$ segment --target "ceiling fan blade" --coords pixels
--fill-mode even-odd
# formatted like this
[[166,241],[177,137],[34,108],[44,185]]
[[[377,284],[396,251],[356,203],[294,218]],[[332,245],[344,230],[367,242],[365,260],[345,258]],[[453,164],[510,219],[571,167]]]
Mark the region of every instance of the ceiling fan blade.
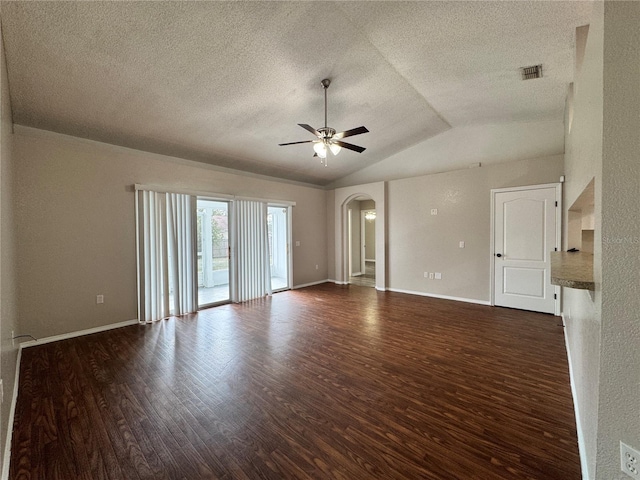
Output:
[[340,147],[355,151],[359,153],[361,153],[366,150],[366,148],[351,144],[339,141],[334,141],[331,143],[333,143],[340,146]]
[[340,139],[369,132],[369,131],[366,127],[362,126],[353,129],[342,132],[337,133],[332,136],[333,139]]
[[322,137],[320,133],[315,129],[309,125],[305,124],[297,124],[300,126],[311,133],[320,138]]
[[315,141],[309,140],[305,141],[303,141],[291,142],[287,143],[279,144],[279,146],[284,146],[298,144],[308,143],[312,143]]

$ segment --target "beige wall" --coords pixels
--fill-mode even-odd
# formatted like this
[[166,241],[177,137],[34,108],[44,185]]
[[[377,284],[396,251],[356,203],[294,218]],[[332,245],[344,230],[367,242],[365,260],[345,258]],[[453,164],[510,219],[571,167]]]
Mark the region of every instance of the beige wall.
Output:
[[[365,253],[365,259],[370,260],[375,260],[375,220],[370,221],[366,221],[364,229]],[[360,202],[360,207],[361,211],[370,210],[375,210],[375,202],[372,200],[364,200]]]
[[[9,426],[8,421],[11,402],[14,391],[14,381],[17,364],[17,348],[11,344],[11,331],[16,329],[17,313],[15,289],[14,236],[15,228],[13,209],[12,188],[13,163],[12,152],[12,120],[4,52],[4,47],[1,43],[2,35],[0,30],[1,77],[0,150],[0,377],[3,381],[4,399],[0,409],[0,464],[5,450],[5,445]],[[0,466],[0,473],[4,466]]]
[[[326,206],[327,192],[320,189],[222,172],[196,163],[16,126],[14,153],[17,166],[15,184],[18,246],[18,314],[20,321],[20,332],[43,337],[97,327],[137,318],[134,198],[132,185],[137,183],[210,192],[294,201],[298,204],[293,209],[293,242],[300,241],[300,247],[293,246],[293,285],[299,285],[327,279]],[[97,305],[95,300],[96,294],[104,294],[105,304]]]
[[350,246],[351,260],[351,269],[352,273],[359,274],[365,272],[361,272],[361,226],[360,222],[361,208],[361,202],[357,200],[353,200],[347,205],[347,209],[351,211],[351,219],[352,223],[351,228],[351,242]]
[[619,441],[625,442],[640,451],[640,198],[640,2],[604,2],[604,77],[602,163],[602,234],[601,239],[602,261],[602,288],[599,403],[598,407],[596,479],[628,478],[620,473]]
[[335,260],[336,256],[336,246],[335,227],[336,223],[335,206],[335,190],[327,191],[326,202],[326,230],[327,252],[327,280],[336,281],[336,264]]
[[[580,440],[584,479],[595,479],[598,426],[598,401],[600,358],[600,313],[602,278],[599,267],[601,263],[601,200],[603,77],[603,3],[595,3],[594,15],[588,31],[586,47],[583,52],[581,65],[576,74],[573,93],[569,98],[567,121],[572,111],[572,121],[565,124],[565,169],[566,181],[564,185],[564,249],[570,248],[582,242],[579,238],[571,238],[568,234],[572,222],[582,223],[580,218],[573,218],[568,211],[590,182],[594,178],[595,194],[594,218],[595,222],[594,260],[596,289],[595,293],[584,290],[562,288],[562,307],[566,330],[567,347],[574,387],[574,403],[577,415],[578,436]],[[578,39],[583,38],[584,29],[578,32]],[[582,50],[578,41],[579,54]]]
[[[371,220],[365,220],[364,224],[365,249],[365,260],[375,260],[375,219]],[[376,210],[370,208],[367,210]]]
[[[388,263],[389,269],[388,288],[406,291],[454,297],[481,302],[490,302],[490,189],[495,188],[540,184],[557,182],[562,172],[562,156],[548,157],[398,180],[388,181]],[[442,280],[424,279],[424,272],[442,272]],[[431,209],[438,209],[438,215],[430,215]],[[465,241],[465,248],[459,248],[459,241]]]

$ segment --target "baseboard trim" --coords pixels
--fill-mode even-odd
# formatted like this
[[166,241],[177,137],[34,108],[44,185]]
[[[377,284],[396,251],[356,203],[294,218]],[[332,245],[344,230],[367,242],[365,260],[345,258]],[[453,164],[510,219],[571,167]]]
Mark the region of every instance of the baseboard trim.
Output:
[[22,348],[19,346],[16,361],[16,367],[14,379],[14,385],[10,408],[7,426],[7,431],[5,448],[3,453],[1,479],[4,480],[9,480],[9,470],[11,455],[11,450],[13,427],[15,416],[15,412],[17,401],[19,380]]
[[7,426],[7,432],[5,448],[3,453],[2,464],[1,480],[8,480],[11,455],[11,448],[13,429],[18,392],[20,370],[22,350],[30,347],[91,334],[111,330],[140,323],[135,319],[93,328],[44,338],[33,341],[23,342],[18,347],[18,352],[16,362],[16,371],[14,381],[14,386]]
[[385,290],[398,293],[401,293],[429,297],[441,299],[457,301],[482,305],[491,306],[491,303],[488,301],[484,301],[480,300],[461,297],[452,296],[436,294],[408,290],[392,288],[388,288]]
[[25,342],[20,344],[20,349],[63,340],[77,337],[101,332],[132,325],[140,323],[137,319],[91,328],[84,330],[78,331],[42,338],[37,340]]
[[332,282],[332,280],[327,279],[323,279],[323,280],[307,283],[293,286],[292,289],[298,289],[308,287],[325,283]]
[[333,279],[329,279],[326,281],[331,282],[337,285],[347,285],[350,283],[345,281],[340,281]]
[[574,372],[572,364],[572,358],[566,330],[566,320],[563,312],[561,315],[564,329],[564,335],[570,379],[570,385],[573,401],[577,432],[579,453],[581,466],[582,478],[584,480],[590,480],[590,476],[586,456],[583,428],[577,400],[576,387],[574,380]]
[[351,276],[359,276],[363,275],[362,272],[352,272]]

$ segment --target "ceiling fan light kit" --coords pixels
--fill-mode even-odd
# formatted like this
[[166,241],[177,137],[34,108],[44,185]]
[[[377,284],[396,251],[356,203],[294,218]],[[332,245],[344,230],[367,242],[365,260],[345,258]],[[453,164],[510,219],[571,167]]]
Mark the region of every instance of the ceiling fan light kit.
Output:
[[328,78],[321,81],[324,92],[324,102],[325,126],[316,130],[312,127],[306,124],[297,124],[316,136],[318,140],[312,140],[284,143],[278,145],[282,146],[306,143],[313,143],[314,157],[320,157],[322,165],[327,166],[327,157],[329,150],[334,156],[338,155],[343,148],[360,153],[362,153],[366,148],[340,141],[344,138],[369,132],[367,128],[363,126],[337,133],[334,129],[327,126],[327,90],[331,82]]

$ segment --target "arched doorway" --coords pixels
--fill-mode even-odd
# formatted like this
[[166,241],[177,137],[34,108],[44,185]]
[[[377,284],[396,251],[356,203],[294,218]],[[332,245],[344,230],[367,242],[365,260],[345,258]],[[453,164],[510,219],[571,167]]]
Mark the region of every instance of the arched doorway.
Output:
[[375,287],[375,227],[376,215],[375,202],[371,197],[363,195],[354,198],[347,203],[347,214],[348,218],[347,231],[347,270],[348,274],[347,283],[367,287]]
[[[335,281],[339,284],[346,284],[350,282],[349,261],[348,263],[350,245],[349,238],[349,213],[348,204],[354,200],[362,201],[373,200],[375,208],[376,216],[373,226],[375,233],[374,249],[375,253],[375,268],[375,289],[382,291],[386,290],[387,283],[386,272],[386,185],[384,181],[365,185],[337,188],[335,192],[334,204],[335,208]],[[357,220],[352,217],[352,224]]]

